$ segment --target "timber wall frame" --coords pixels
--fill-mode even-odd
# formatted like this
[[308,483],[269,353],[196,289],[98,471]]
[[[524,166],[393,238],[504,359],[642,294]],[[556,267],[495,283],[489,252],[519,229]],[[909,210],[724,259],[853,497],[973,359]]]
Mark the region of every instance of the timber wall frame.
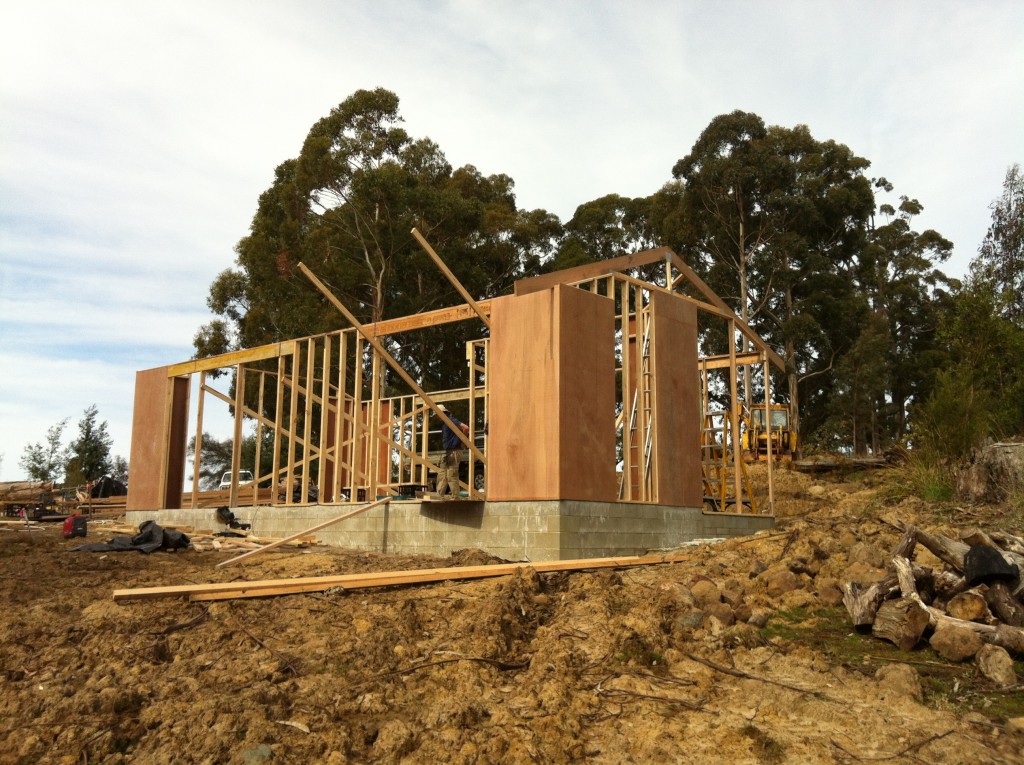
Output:
[[[233,409],[232,485],[225,501],[229,506],[362,503],[388,496],[404,496],[429,484],[439,443],[442,402],[467,415],[468,481],[461,486],[468,499],[486,499],[487,429],[490,400],[489,338],[467,342],[466,386],[457,389],[427,393],[401,370],[382,344],[390,335],[471,319],[489,325],[491,299],[361,326],[304,266],[299,267],[353,324],[352,328],[187,362],[138,373],[151,389],[137,388],[128,510],[171,508],[184,499],[173,484],[182,480],[189,386],[199,377],[192,492],[184,497],[185,506],[198,507],[204,414],[210,396]],[[693,506],[701,477],[697,435],[671,435],[672,422],[691,419],[697,428],[707,407],[709,371],[726,372],[734,402],[738,367],[755,364],[784,370],[783,362],[670,248],[659,248],[518,281],[513,295],[522,296],[563,285],[582,289],[610,300],[614,317],[615,425],[618,494],[606,500]],[[668,328],[660,328],[659,316],[685,317],[687,311],[707,313],[728,323],[731,340],[729,355],[697,360],[695,339],[683,372],[692,380],[693,401],[682,405],[657,383],[659,362],[665,369],[678,349],[671,347]],[[255,423],[256,465],[240,464],[245,421]],[[233,372],[234,396],[216,389],[209,378],[214,371]],[[660,271],[657,281],[646,281],[623,272],[641,267]],[[258,473],[263,450],[272,439],[273,458],[271,470]],[[692,440],[693,458],[675,466],[669,461]],[[252,470],[257,479],[249,486],[236,484],[240,469]],[[734,421],[732,452],[737,463],[741,459],[738,423]],[[751,353],[736,352],[736,340],[745,336],[756,350]],[[688,284],[707,300],[699,300],[680,292]],[[407,388],[402,395],[383,395],[390,388]],[[681,494],[672,490],[673,482],[690,486]],[[482,488],[473,478],[483,471]]]

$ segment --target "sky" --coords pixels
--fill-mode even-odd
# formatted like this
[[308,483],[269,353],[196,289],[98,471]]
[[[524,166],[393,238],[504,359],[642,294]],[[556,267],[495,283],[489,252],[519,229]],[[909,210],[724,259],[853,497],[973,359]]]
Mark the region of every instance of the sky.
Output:
[[715,116],[739,109],[757,113],[769,125],[806,125],[819,140],[835,139],[871,161],[870,177],[882,176],[925,207],[914,227],[936,229],[956,245],[945,272],[961,277],[981,242],[1008,166],[1024,161],[1024,2],[1005,2],[655,1],[322,0],[228,1],[0,0],[0,446],[0,481],[23,479],[19,463],[27,444],[44,441],[48,427],[68,417],[68,441],[87,407],[95,404],[113,439],[113,454],[129,456],[135,372],[190,359],[195,331],[212,318],[205,302],[212,279],[235,263],[234,245],[244,236],[277,164],[296,156],[311,125],[358,89],[386,88],[398,94],[407,132],[436,141],[454,167],[472,163],[483,173],[512,176],[520,209],[545,208],[567,222],[578,205],[610,193],[646,197],[671,179],[671,169]]

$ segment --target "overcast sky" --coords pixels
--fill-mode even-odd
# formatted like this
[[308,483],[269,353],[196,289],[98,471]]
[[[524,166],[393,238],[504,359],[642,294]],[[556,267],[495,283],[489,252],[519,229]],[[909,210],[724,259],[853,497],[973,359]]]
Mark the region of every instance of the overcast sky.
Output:
[[233,246],[247,231],[260,193],[270,185],[275,165],[297,155],[309,127],[357,89],[384,86],[398,94],[409,134],[436,140],[453,166],[472,164],[485,174],[507,173],[515,180],[519,207],[547,209],[568,221],[577,205],[610,193],[641,197],[658,189],[713,117],[737,109],[756,112],[770,125],[808,125],[816,138],[838,140],[872,162],[871,176],[881,175],[926,207],[915,226],[936,229],[956,244],[946,272],[961,276],[981,241],[1008,165],[1024,160],[1024,3],[1018,2],[513,2],[348,0],[305,2],[0,1],[0,481],[23,478],[18,464],[27,443],[43,440],[48,427],[67,416],[71,436],[86,406],[96,404],[114,439],[114,453],[128,456],[135,371],[189,359],[194,331],[211,318],[204,302],[212,279],[234,262]]

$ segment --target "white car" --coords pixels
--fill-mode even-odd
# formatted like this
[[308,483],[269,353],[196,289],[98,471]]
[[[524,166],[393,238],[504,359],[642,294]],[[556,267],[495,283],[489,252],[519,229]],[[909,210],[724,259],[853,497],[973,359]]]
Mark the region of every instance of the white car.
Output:
[[[241,486],[251,484],[254,480],[252,472],[247,470],[241,470],[238,474],[238,485]],[[230,489],[231,483],[232,473],[229,471],[223,474],[219,486],[219,490],[225,490]]]

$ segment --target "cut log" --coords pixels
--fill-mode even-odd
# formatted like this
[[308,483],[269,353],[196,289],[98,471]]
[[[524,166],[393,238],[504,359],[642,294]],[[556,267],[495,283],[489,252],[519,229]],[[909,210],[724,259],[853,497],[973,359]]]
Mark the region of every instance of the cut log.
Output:
[[961,531],[959,536],[962,541],[970,546],[981,545],[994,548],[999,549],[999,545],[986,533],[980,529],[976,528],[965,529]]
[[908,526],[905,531],[899,542],[892,552],[892,557],[900,557],[912,560],[915,547],[917,543],[916,532],[916,528],[912,526]]
[[925,630],[930,625],[930,617],[926,608],[919,600],[909,597],[902,597],[884,602],[879,607],[871,630],[873,635],[890,641],[904,651],[908,651],[914,648],[920,640]]
[[1007,551],[1016,553],[1020,555],[1024,555],[1024,541],[1021,537],[1015,536],[1003,531],[992,531],[989,536],[1003,549]]
[[991,624],[992,616],[985,598],[979,587],[958,594],[949,601],[946,607],[947,613],[954,618]]
[[859,628],[870,626],[874,621],[879,607],[884,600],[899,590],[896,575],[890,574],[880,581],[865,588],[858,582],[846,582],[843,588],[843,603],[850,615],[853,626]]
[[970,548],[966,543],[940,535],[934,535],[916,528],[915,533],[917,541],[936,556],[959,572],[963,574],[964,557]]
[[1005,583],[998,582],[989,586],[985,595],[985,599],[990,609],[1001,621],[1010,626],[1017,627],[1024,627],[1024,606],[1015,598],[1011,594],[1009,587]]

